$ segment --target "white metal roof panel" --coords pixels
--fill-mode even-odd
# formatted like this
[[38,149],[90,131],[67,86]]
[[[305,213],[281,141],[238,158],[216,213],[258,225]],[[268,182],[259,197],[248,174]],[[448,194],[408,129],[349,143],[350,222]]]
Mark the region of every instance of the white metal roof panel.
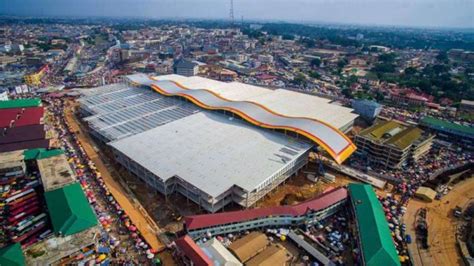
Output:
[[239,120],[230,118],[220,114],[204,111],[192,115],[126,138],[110,143],[110,145],[156,175],[165,180],[177,176],[210,195],[216,197],[236,185],[248,191],[252,190],[307,151],[313,146],[309,143],[298,141],[277,133],[261,129]]

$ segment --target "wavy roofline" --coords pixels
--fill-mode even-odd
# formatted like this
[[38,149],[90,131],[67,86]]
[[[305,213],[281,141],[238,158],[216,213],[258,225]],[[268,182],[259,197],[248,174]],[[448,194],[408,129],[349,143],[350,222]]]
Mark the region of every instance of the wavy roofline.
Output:
[[[234,101],[223,97],[208,89],[197,89],[213,95],[223,101],[228,102],[243,102],[254,105],[276,116],[292,119],[304,119],[311,123],[316,123],[327,127],[336,134],[342,137],[348,144],[338,152],[333,149],[327,142],[315,135],[300,128],[284,125],[278,125],[266,123],[262,121],[257,120],[243,111],[235,108],[223,106],[212,106],[204,103],[195,97],[184,92],[174,93],[167,92],[167,91],[156,84],[145,84],[155,91],[165,96],[175,96],[182,97],[190,101],[200,107],[209,110],[222,110],[232,112],[248,122],[259,127],[273,129],[279,129],[291,131],[304,136],[317,144],[327,151],[330,156],[339,164],[345,161],[357,148],[352,142],[342,131],[323,121],[306,117],[296,117],[283,115],[276,112],[259,103],[248,101]],[[168,80],[167,80],[185,91],[192,90],[177,82]],[[150,80],[160,82],[151,76]],[[138,84],[140,83],[134,82],[134,83]]]

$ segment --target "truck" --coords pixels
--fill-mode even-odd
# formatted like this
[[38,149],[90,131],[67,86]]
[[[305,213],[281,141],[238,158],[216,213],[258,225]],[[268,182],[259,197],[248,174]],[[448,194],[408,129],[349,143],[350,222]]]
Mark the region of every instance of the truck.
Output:
[[462,216],[462,208],[460,206],[456,206],[453,210],[453,213],[454,217],[458,218]]

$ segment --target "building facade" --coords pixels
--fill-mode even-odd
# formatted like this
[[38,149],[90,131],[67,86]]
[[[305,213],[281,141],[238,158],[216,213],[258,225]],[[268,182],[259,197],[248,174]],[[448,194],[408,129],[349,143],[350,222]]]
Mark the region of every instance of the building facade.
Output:
[[355,138],[355,142],[358,148],[357,153],[367,158],[371,164],[383,166],[389,168],[398,168],[410,160],[416,161],[430,151],[434,136],[425,132],[417,127],[411,126],[407,126],[395,121],[385,121],[379,123],[360,132]]
[[363,118],[369,121],[373,121],[378,115],[381,111],[383,106],[374,101],[366,100],[354,100],[352,103],[352,108],[354,108],[354,111],[358,114]]
[[209,235],[219,235],[250,230],[265,228],[298,226],[303,225],[312,225],[327,218],[343,208],[346,202],[347,196],[347,190],[344,188],[337,188],[319,196],[316,198],[300,204],[292,206],[287,206],[264,208],[212,214],[189,216],[185,218],[185,229],[190,236],[195,239],[206,237]]
[[199,71],[199,65],[196,63],[183,59],[181,60],[179,60],[174,66],[174,73],[180,75],[188,77],[197,75]]

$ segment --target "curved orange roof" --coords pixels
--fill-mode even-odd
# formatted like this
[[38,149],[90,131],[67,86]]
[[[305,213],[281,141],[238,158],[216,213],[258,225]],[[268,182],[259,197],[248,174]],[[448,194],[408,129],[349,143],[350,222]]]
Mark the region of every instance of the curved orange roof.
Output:
[[212,110],[223,110],[231,112],[239,116],[245,120],[257,126],[265,128],[288,130],[304,136],[313,141],[325,149],[334,160],[340,164],[345,160],[356,150],[356,146],[352,142],[345,134],[336,128],[322,121],[314,119],[302,117],[292,117],[279,114],[258,103],[247,101],[232,101],[221,96],[212,91],[204,89],[190,89],[176,82],[167,80],[156,81],[145,76],[141,78],[134,77],[130,78],[132,82],[150,87],[155,91],[166,96],[177,96],[182,97],[205,109]]

